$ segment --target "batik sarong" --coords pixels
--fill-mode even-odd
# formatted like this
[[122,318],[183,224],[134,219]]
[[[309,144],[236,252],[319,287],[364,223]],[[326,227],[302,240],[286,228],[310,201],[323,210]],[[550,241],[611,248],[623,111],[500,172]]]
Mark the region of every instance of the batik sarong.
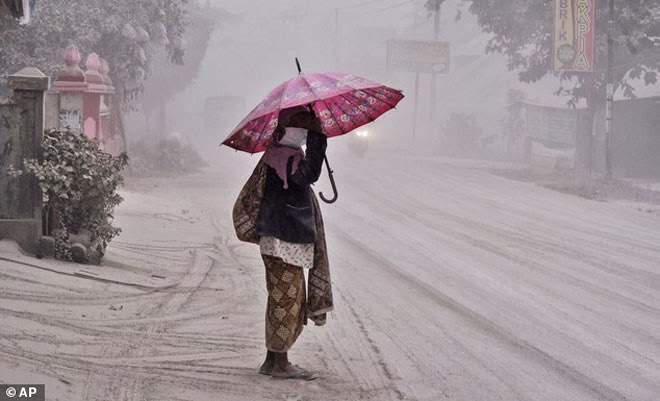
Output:
[[266,270],[266,281],[268,293],[265,330],[266,334],[266,349],[275,352],[288,352],[302,331],[306,320],[306,298],[303,268],[288,264],[279,258],[261,254]]
[[313,268],[309,270],[307,285],[308,293],[306,311],[307,309],[307,317],[311,320],[318,326],[323,326],[326,322],[327,313],[333,310],[333,297],[328,257],[323,219],[318,201],[312,191],[312,200],[316,212],[315,217],[317,236],[315,243]]
[[[325,324],[327,312],[333,310],[333,300],[330,273],[323,221],[320,208],[313,190],[311,194],[314,206],[317,236],[314,246],[313,266],[308,273],[307,289],[305,291],[304,278],[302,268],[290,265],[289,268],[300,272],[303,281],[302,288],[302,296],[300,309],[303,323],[293,330],[298,333],[292,337],[294,342],[300,332],[305,322],[305,317],[311,320],[318,326]],[[266,166],[262,159],[255,168],[252,174],[242,189],[235,203],[233,210],[233,222],[237,237],[242,241],[259,244],[260,240],[256,233],[256,222],[264,191],[265,185]],[[279,266],[284,263],[281,259],[262,255],[268,271],[269,263]],[[281,334],[286,333],[282,329]],[[294,343],[290,342],[289,347]]]

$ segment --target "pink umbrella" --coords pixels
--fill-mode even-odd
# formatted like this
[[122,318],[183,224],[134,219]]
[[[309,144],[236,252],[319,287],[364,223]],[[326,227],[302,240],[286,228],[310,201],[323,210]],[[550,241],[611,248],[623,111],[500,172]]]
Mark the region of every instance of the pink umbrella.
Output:
[[[279,112],[284,109],[302,105],[310,105],[321,121],[324,134],[329,137],[345,134],[367,123],[371,122],[387,111],[395,107],[404,96],[401,90],[394,89],[373,81],[350,74],[337,72],[302,74],[299,63],[296,57],[299,75],[281,84],[271,91],[238,125],[222,143],[235,149],[253,153],[264,151],[268,146],[278,122]],[[328,203],[334,202],[338,196],[333,174],[326,156],[325,161],[334,194],[333,198],[327,199],[320,193],[321,199]]]
[[395,107],[404,96],[402,91],[350,74],[335,72],[323,73],[301,74],[281,84],[271,91],[238,125],[222,143],[235,149],[252,153],[264,151],[271,140],[272,134],[277,126],[279,112],[283,109],[310,103],[316,114],[321,120],[324,134],[330,137],[341,135],[372,121],[387,111]]

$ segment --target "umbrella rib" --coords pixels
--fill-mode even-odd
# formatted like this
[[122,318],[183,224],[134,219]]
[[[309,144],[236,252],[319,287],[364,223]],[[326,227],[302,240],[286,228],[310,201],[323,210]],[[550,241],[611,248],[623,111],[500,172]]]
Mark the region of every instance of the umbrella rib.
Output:
[[[340,134],[344,134],[349,132],[358,127],[356,127],[347,131],[344,130],[334,114],[330,112],[330,115],[335,122],[339,128]],[[336,107],[340,109],[343,114],[348,114],[347,110],[343,108],[340,102],[332,102]],[[344,98],[343,95],[339,95],[333,98],[338,98],[343,100],[347,103],[351,105],[356,106],[349,100]],[[367,114],[367,118],[368,118],[370,122],[376,121]],[[327,103],[324,102],[327,108]],[[363,123],[359,126],[364,125]]]
[[[316,91],[307,80],[303,75],[303,80],[306,85],[314,95],[317,98],[325,105],[327,109],[330,109],[327,104]],[[344,96],[350,94],[350,92],[345,92],[347,93],[339,94],[337,97],[344,100],[351,105],[359,110],[357,106]],[[335,116],[331,112],[330,115],[342,132],[341,125]],[[370,123],[376,120],[369,115],[370,114],[366,114]],[[346,111],[337,104],[337,105],[346,115]],[[352,86],[348,86],[354,90],[358,90]]]
[[[337,120],[337,119],[331,111],[331,109],[326,102],[326,100],[320,100],[325,106],[326,108],[329,112],[330,116],[337,126],[338,127],[339,127],[340,132],[342,131],[341,126]],[[329,100],[331,99],[326,99]]]
[[[380,83],[366,79],[362,78],[365,81],[369,83],[367,86],[361,86],[359,87],[350,82],[343,81],[345,85],[352,89],[354,91],[358,91],[358,90],[366,92],[367,91],[372,91],[377,88],[381,88],[383,87],[395,90],[392,88],[390,88]],[[395,108],[395,105],[393,105],[387,102],[383,102],[394,108]],[[349,93],[351,92],[346,92]]]
[[[331,100],[329,99],[323,99],[311,85],[307,80],[305,75],[303,75],[303,80],[306,85],[318,100],[316,101],[319,101],[323,103],[327,110],[331,110],[331,109],[326,102],[326,100]],[[332,112],[330,112],[330,116],[335,123],[339,128],[340,132],[343,131],[339,122]],[[337,79],[333,77],[334,81],[338,81]],[[342,95],[338,95],[341,99],[343,95],[343,94]]]
[[[349,94],[357,90],[362,90],[360,89],[355,87],[335,77],[330,76],[326,74],[326,78],[330,78],[335,82],[343,82],[346,86],[346,87],[351,89],[342,93],[338,94],[338,96],[344,95],[345,94]],[[319,94],[315,88],[313,88],[306,78],[307,76],[303,75],[303,80],[307,86],[311,91],[314,95],[314,96],[320,100],[324,99],[323,98],[323,93]]]
[[260,135],[253,148],[251,153],[255,153],[261,142],[263,138],[270,133],[265,131],[269,130],[267,128],[272,118],[273,113],[277,113],[278,122],[279,124],[279,111],[281,111],[281,106],[283,102],[284,97],[287,92],[289,86],[292,82],[292,79],[283,83],[282,91],[280,95],[277,109],[263,116],[263,117],[270,116],[270,118],[264,118],[264,124],[259,131]]
[[[347,102],[358,110],[360,110],[359,106],[356,105],[348,99],[343,96],[345,95],[339,95],[339,97]],[[365,114],[368,118],[370,121],[368,122],[374,122],[376,118],[372,118],[366,111]]]
[[[323,102],[325,106],[326,104],[326,108],[330,111],[330,116],[335,122],[335,123],[339,129],[341,135],[347,132],[349,132],[343,130],[342,126],[335,115],[331,110],[332,110],[324,100]],[[339,102],[334,99],[339,98],[341,99],[341,95],[339,95],[334,97],[326,100],[328,100],[328,101],[332,100],[332,104],[338,108],[343,114],[347,114],[346,112],[339,103]]]
[[293,80],[289,80],[282,84],[284,85],[280,96],[277,109],[278,117],[278,124],[279,122],[279,111],[281,111],[281,105],[282,107],[284,97],[288,90],[288,88],[291,84]]
[[313,94],[316,98],[320,100],[321,98],[314,88],[311,85],[307,80],[306,77],[306,75],[303,75],[301,76],[302,80],[309,89]]
[[[377,96],[374,97],[386,104],[392,108],[396,108],[396,104],[394,104],[394,105]],[[362,91],[365,91],[370,90],[370,91],[375,89],[377,88],[369,88]],[[381,87],[383,87],[382,85]]]
[[272,117],[272,113],[270,114],[271,118],[263,118],[262,121],[262,125],[258,128],[258,132],[260,132],[259,138],[258,139],[255,143],[252,154],[253,153],[255,153],[257,148],[261,143],[263,138],[268,134],[267,130],[270,123],[270,121]]
[[[351,88],[352,91],[360,90],[364,90],[366,86],[357,86],[352,82],[341,79],[337,80],[340,81],[345,85],[350,88]],[[377,84],[376,82],[372,81],[353,75],[354,77],[362,79],[363,81],[368,83],[366,87],[371,87],[371,84]]]

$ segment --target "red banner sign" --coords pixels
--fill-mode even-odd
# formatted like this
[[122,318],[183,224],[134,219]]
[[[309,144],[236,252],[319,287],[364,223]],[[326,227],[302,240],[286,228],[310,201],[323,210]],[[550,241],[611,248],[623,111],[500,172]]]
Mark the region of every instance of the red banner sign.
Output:
[[594,41],[595,19],[595,0],[555,0],[554,58],[554,70],[559,71],[567,71],[590,72],[594,70]]

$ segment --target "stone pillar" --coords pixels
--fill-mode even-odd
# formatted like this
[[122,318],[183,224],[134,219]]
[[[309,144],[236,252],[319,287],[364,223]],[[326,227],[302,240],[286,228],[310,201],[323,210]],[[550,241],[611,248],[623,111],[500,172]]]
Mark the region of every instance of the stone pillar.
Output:
[[[40,159],[42,155],[42,145],[44,126],[44,92],[49,88],[49,78],[36,68],[24,68],[16,74],[9,76],[9,83],[14,92],[11,109],[9,113],[13,114],[12,123],[3,139],[3,163],[5,168],[9,165],[21,167],[24,159]],[[42,194],[35,177],[27,175],[16,178],[4,178],[0,186],[0,195],[5,197],[3,204],[0,208],[0,238],[8,238],[17,241],[24,250],[35,253],[42,234],[42,213],[43,203]]]

